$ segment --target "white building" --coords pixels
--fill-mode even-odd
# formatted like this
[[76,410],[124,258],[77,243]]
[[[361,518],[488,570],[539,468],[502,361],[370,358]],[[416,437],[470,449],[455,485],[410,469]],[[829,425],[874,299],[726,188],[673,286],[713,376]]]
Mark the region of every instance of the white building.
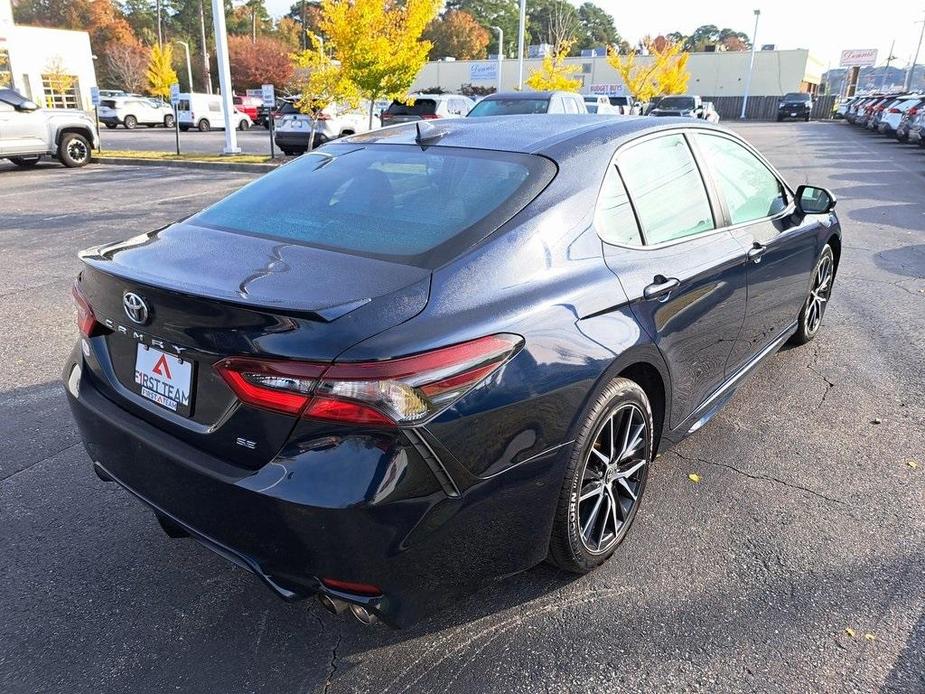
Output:
[[90,88],[96,85],[95,67],[88,34],[84,32],[17,25],[13,23],[11,0],[0,0],[0,87],[12,87],[31,100],[49,107],[91,108]]
[[[753,96],[780,96],[789,92],[816,92],[825,68],[823,62],[804,49],[757,51],[750,91]],[[714,97],[730,96],[737,97],[744,95],[750,52],[704,52],[690,54],[687,66],[690,76],[687,91],[691,94]],[[418,91],[437,86],[449,92],[456,92],[465,84],[493,88],[497,83],[497,61],[458,61],[452,62],[429,62],[419,72],[411,90]],[[580,65],[581,93],[590,93],[594,85],[609,85],[622,86],[622,80],[605,57],[577,57],[566,59],[569,64]],[[518,60],[509,58],[502,62],[502,89],[506,91],[517,88]],[[524,79],[541,66],[540,59],[526,59],[524,67]],[[651,58],[640,56],[637,63],[644,65]]]

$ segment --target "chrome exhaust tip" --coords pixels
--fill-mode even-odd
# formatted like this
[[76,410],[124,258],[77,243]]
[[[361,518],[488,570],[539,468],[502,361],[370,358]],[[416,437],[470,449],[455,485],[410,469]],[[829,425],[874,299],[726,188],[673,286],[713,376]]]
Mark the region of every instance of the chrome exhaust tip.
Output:
[[319,601],[324,609],[335,615],[341,615],[347,610],[348,606],[345,602],[329,596],[325,594],[321,593],[318,596]]
[[379,622],[379,618],[374,614],[361,605],[354,604],[350,604],[349,607],[351,613],[358,621],[367,626],[371,626]]

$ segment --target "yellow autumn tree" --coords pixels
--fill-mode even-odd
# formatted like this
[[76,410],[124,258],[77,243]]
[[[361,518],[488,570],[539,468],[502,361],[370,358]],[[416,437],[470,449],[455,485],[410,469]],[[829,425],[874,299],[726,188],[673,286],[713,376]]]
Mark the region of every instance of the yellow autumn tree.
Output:
[[561,41],[554,53],[544,56],[541,67],[530,74],[526,81],[527,85],[537,91],[577,91],[581,88],[582,82],[576,75],[581,72],[581,65],[567,63],[565,59],[568,55],[574,42],[571,38]]
[[359,92],[356,85],[348,79],[340,63],[330,58],[324,51],[323,43],[314,34],[308,33],[311,45],[306,49],[292,55],[296,67],[298,84],[301,95],[296,105],[300,112],[308,115],[311,121],[311,128],[308,149],[312,149],[318,121],[326,107],[335,103],[346,103],[356,108],[359,100]]
[[637,100],[643,102],[651,102],[656,96],[683,93],[686,89],[689,78],[687,67],[688,53],[683,51],[683,45],[679,42],[669,42],[661,36],[654,40],[646,36],[643,42],[649,54],[645,60],[638,60],[639,56],[635,50],[623,55],[612,49],[608,52],[607,60],[621,77],[629,93]]
[[50,94],[46,94],[46,107],[53,108],[57,105],[55,102],[56,97],[61,100],[60,105],[64,105],[64,96],[71,93],[78,79],[67,71],[60,56],[56,56],[48,62],[42,75],[43,79],[47,82]]
[[164,98],[169,97],[170,85],[178,82],[177,74],[172,66],[173,58],[172,44],[152,45],[146,75],[148,83],[148,90],[150,94]]
[[438,0],[322,0],[319,29],[326,35],[346,79],[355,85],[360,96],[369,100],[369,123],[372,128],[374,102],[378,99],[405,99],[413,81],[426,60],[432,44],[420,38],[422,34],[443,3]]

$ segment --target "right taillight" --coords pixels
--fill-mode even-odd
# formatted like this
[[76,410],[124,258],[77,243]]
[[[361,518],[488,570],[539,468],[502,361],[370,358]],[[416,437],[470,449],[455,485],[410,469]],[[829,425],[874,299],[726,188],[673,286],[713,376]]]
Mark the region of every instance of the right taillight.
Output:
[[517,335],[498,334],[414,355],[384,361],[335,363],[328,366],[304,362],[272,361],[249,358],[231,358],[220,361],[215,367],[241,400],[251,405],[309,418],[364,425],[409,426],[426,421],[451,405],[507,362],[521,347],[523,340]]

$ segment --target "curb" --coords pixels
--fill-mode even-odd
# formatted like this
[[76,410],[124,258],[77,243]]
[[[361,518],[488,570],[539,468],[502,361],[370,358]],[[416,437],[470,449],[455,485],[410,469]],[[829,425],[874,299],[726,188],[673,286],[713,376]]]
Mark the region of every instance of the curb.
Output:
[[206,161],[166,160],[160,160],[125,157],[98,157],[94,156],[91,161],[98,164],[165,167],[219,171],[262,173],[273,171],[284,162],[259,164],[212,162]]

